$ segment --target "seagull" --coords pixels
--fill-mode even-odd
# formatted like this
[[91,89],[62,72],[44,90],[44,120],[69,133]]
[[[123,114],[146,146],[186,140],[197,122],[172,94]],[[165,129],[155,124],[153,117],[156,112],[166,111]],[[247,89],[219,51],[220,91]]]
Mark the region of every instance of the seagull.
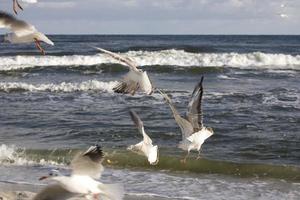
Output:
[[[18,8],[22,10],[23,10],[22,6],[19,4],[18,0],[13,0],[13,9],[15,14],[18,14],[17,11]],[[36,0],[22,0],[23,2],[30,3],[35,3],[38,1]]]
[[100,146],[96,145],[97,146],[91,146],[86,152],[79,154],[72,160],[71,164],[72,172],[71,176],[64,176],[60,174],[57,170],[51,170],[48,176],[43,176],[38,180],[43,180],[49,178],[57,182],[56,184],[50,185],[45,188],[36,195],[33,200],[63,200],[72,197],[82,195],[80,196],[85,196],[86,199],[91,199],[98,200],[100,196],[102,200],[122,200],[124,195],[124,190],[122,185],[116,184],[104,184],[95,180],[95,179],[99,179],[104,169],[102,165],[103,157],[103,153]]
[[134,145],[130,145],[127,149],[137,153],[145,155],[148,159],[148,162],[152,165],[156,165],[158,162],[159,161],[158,156],[158,147],[157,145],[153,146],[151,138],[148,136],[144,130],[144,128],[143,123],[139,117],[134,111],[130,111],[130,114],[131,118],[137,127],[139,132],[143,135],[143,140],[140,142]]
[[54,44],[49,38],[42,33],[37,30],[34,26],[22,20],[18,20],[13,16],[9,14],[2,11],[0,11],[0,28],[6,28],[11,30],[12,32],[5,35],[4,37],[4,41],[12,43],[28,43],[35,42],[36,46],[41,52],[44,56],[45,55],[45,51],[44,50],[41,46],[40,42],[44,42],[48,44],[53,46]]
[[202,105],[201,106],[202,101],[203,89],[202,83],[204,78],[202,76],[200,82],[196,86],[192,94],[192,96],[188,106],[187,118],[181,117],[172,102],[170,98],[166,94],[159,90],[158,90],[164,98],[170,107],[174,117],[181,130],[182,134],[182,140],[179,144],[178,147],[187,152],[187,154],[182,161],[185,163],[187,158],[189,155],[191,150],[198,150],[198,155],[197,160],[200,156],[201,147],[205,140],[210,137],[214,134],[213,130],[209,127],[205,127],[203,124]]
[[121,82],[112,89],[117,93],[129,93],[133,95],[134,95],[136,91],[140,89],[142,91],[149,95],[151,95],[152,94],[154,89],[150,79],[149,78],[146,71],[144,71],[140,69],[138,69],[138,65],[134,61],[129,58],[123,57],[117,54],[101,48],[95,47],[94,48],[100,51],[109,55],[115,59],[125,64],[129,67],[129,71],[124,77],[123,81]]

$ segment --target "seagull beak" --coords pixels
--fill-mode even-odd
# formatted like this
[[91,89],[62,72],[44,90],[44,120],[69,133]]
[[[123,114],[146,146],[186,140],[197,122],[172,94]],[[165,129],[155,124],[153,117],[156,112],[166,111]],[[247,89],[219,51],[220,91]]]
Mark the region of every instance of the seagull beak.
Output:
[[43,176],[39,178],[39,182],[40,181],[44,180],[50,177],[47,176]]

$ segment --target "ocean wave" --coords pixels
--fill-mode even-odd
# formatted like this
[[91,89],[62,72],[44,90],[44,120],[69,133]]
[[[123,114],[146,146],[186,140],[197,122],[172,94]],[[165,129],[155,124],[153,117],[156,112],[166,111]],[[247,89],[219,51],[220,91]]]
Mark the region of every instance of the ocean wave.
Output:
[[87,91],[100,91],[113,92],[113,90],[114,86],[118,83],[117,81],[103,82],[96,80],[87,80],[89,81],[85,81],[78,83],[64,82],[57,84],[52,83],[46,84],[35,84],[20,82],[0,82],[0,91],[8,92],[19,91],[25,91],[36,92],[40,91],[61,92],[66,92]]
[[[203,158],[199,160],[191,157],[184,165],[181,161],[182,157],[167,155],[161,155],[159,163],[155,166],[151,166],[144,157],[124,150],[113,150],[105,149],[105,157],[103,164],[108,167],[112,167],[134,169],[148,169],[160,171],[171,171],[176,172],[183,171],[192,173],[209,174],[217,174],[241,177],[252,177],[273,178],[296,181],[300,181],[300,168],[295,166],[265,164],[237,163],[228,161],[214,160],[210,160]],[[0,164],[13,165],[32,165],[55,166],[67,168],[71,160],[80,150],[76,149],[57,149],[51,150],[43,149],[22,149],[2,144],[0,147]]]
[[62,165],[56,161],[52,160],[46,160],[43,158],[37,159],[35,160],[28,158],[25,152],[25,149],[19,148],[13,145],[8,145],[2,144],[0,147],[0,165],[17,165],[21,166],[28,165],[45,165],[49,166],[49,165],[53,166],[57,166]]
[[[250,69],[254,68],[271,69],[285,69],[300,70],[300,55],[272,54],[264,53],[260,52],[246,53],[191,53],[180,50],[175,50],[166,50],[150,52],[151,51],[130,51],[122,54],[123,56],[127,56],[131,58],[141,66],[167,66],[190,67],[198,66],[201,67],[225,67],[227,66],[235,68]],[[22,70],[24,69],[44,66],[48,67],[67,66],[88,66],[115,63],[121,63],[104,54],[97,54],[95,55],[82,55],[60,56],[14,56],[0,57],[0,71]]]

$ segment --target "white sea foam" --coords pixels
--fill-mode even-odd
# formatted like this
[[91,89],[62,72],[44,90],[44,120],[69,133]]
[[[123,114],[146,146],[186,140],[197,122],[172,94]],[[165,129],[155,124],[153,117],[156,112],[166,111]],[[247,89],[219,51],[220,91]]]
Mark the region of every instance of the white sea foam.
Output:
[[21,165],[19,166],[26,165],[54,165],[52,166],[60,165],[62,165],[54,161],[46,161],[45,159],[33,160],[27,159],[25,154],[24,149],[22,149],[18,148],[13,145],[8,146],[10,145],[1,144],[0,147],[0,165]]
[[67,92],[86,91],[90,91],[88,90],[96,91],[100,91],[113,92],[113,87],[118,83],[117,81],[103,82],[96,80],[89,80],[84,82],[76,83],[68,83],[64,82],[57,84],[50,83],[48,84],[34,84],[22,82],[0,82],[0,90],[4,91],[9,92],[13,90],[22,90],[34,92],[37,91],[41,91],[62,92]]
[[[141,66],[162,65],[168,65],[184,67],[194,66],[215,67],[219,67],[228,66],[238,68],[254,68],[277,69],[285,69],[300,70],[300,55],[272,54],[263,53],[259,52],[239,54],[240,53],[191,53],[180,50],[164,50],[155,52],[143,51],[129,51],[121,55],[130,57]],[[23,69],[38,66],[86,66],[110,63],[116,63],[117,61],[103,54],[98,54],[94,55],[83,55],[61,56],[16,56],[0,57],[0,70],[3,71]]]

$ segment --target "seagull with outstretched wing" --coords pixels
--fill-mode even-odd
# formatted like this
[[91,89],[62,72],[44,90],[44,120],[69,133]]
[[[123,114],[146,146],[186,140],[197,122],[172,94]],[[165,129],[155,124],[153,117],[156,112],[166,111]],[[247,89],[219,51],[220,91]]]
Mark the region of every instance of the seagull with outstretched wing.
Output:
[[51,171],[48,176],[44,176],[39,179],[41,180],[50,178],[58,183],[48,186],[40,192],[34,197],[34,200],[58,200],[56,199],[62,200],[67,199],[74,196],[85,196],[88,200],[91,197],[96,200],[100,198],[106,200],[119,200],[123,199],[124,194],[124,190],[122,185],[116,184],[104,184],[94,179],[99,179],[104,168],[101,164],[103,160],[103,153],[101,147],[97,145],[95,146],[91,146],[86,152],[78,154],[72,161],[71,164],[72,172],[71,176],[63,176],[59,174],[55,169]]
[[129,71],[124,77],[122,81],[113,88],[114,92],[119,93],[128,93],[134,95],[136,91],[140,90],[141,91],[145,92],[146,94],[151,95],[152,94],[154,89],[152,84],[147,74],[147,72],[140,69],[138,69],[138,65],[131,59],[126,57],[123,57],[118,54],[101,48],[95,47],[94,48],[108,55],[129,67]]
[[154,146],[150,137],[145,132],[143,123],[139,117],[134,111],[130,111],[130,114],[131,118],[138,129],[138,131],[142,134],[143,138],[144,139],[140,142],[134,145],[130,145],[127,149],[137,153],[140,154],[142,154],[147,157],[148,161],[151,165],[156,165],[158,162],[159,161],[158,156],[158,146],[156,145]]
[[196,86],[192,94],[192,96],[188,106],[187,118],[181,117],[172,102],[168,95],[164,93],[160,90],[158,90],[164,98],[170,107],[176,122],[180,128],[182,133],[182,140],[179,144],[178,147],[188,152],[183,161],[185,162],[191,150],[197,150],[199,153],[197,158],[201,157],[200,156],[201,147],[205,140],[214,134],[213,130],[211,128],[203,126],[202,102],[203,90],[202,82],[203,84],[203,76],[200,81]]
[[37,45],[36,46],[41,52],[44,56],[45,52],[44,50],[41,46],[40,42],[44,42],[48,44],[53,46],[54,44],[47,36],[40,32],[32,25],[22,20],[20,20],[9,14],[2,11],[0,11],[0,28],[4,28],[9,29],[13,32],[7,33],[4,37],[4,41],[7,42],[19,44],[17,43],[29,43],[33,42]]

